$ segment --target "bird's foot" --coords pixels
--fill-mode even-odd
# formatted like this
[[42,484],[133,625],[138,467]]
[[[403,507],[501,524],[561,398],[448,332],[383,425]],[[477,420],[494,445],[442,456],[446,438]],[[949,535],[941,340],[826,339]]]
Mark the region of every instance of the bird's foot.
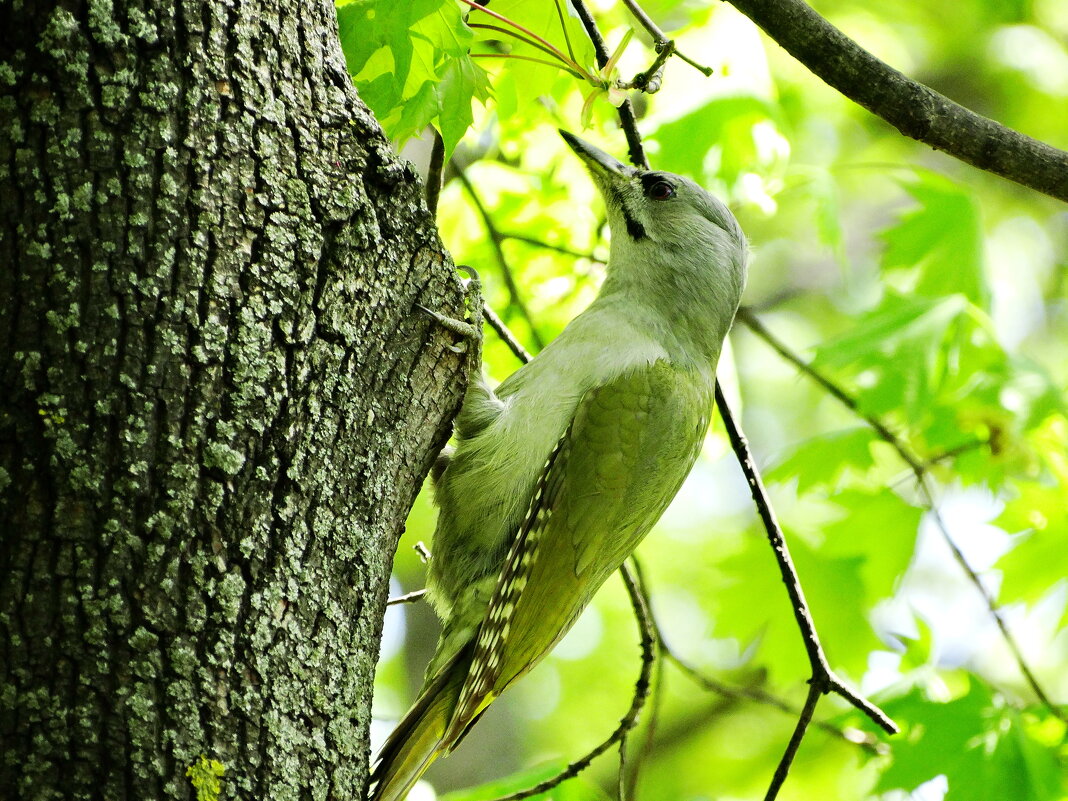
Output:
[[[478,272],[468,265],[457,265],[458,270],[466,272],[470,277],[463,283],[470,322],[460,320],[447,316],[418,304],[415,307],[428,314],[440,325],[450,331],[459,335],[465,340],[471,340],[477,343],[480,349],[482,337],[482,300]],[[446,346],[452,351],[459,354],[467,352],[467,343]]]

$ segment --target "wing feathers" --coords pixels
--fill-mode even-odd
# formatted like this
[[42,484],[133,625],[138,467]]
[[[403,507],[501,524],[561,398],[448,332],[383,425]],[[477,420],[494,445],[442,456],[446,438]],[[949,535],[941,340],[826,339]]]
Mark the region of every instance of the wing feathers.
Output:
[[552,478],[560,473],[553,469],[561,460],[561,455],[566,448],[570,433],[569,428],[549,456],[539,477],[526,515],[505,559],[504,565],[475,642],[474,656],[445,740],[446,748],[454,747],[466,729],[496,695],[492,692],[499,676],[504,652],[517,602],[526,585],[540,545],[540,534],[550,516],[559,488]]

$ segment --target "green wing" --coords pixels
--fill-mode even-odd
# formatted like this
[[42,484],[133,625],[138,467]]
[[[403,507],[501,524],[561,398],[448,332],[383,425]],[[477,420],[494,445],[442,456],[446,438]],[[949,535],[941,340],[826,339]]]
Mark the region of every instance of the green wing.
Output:
[[511,547],[475,641],[474,656],[443,744],[450,750],[483,709],[513,681],[528,671],[560,640],[607,577],[621,565],[665,510],[693,465],[707,429],[712,402],[712,384],[707,377],[660,360],[589,391],[580,402],[572,422],[547,461],[532,498],[530,507]]

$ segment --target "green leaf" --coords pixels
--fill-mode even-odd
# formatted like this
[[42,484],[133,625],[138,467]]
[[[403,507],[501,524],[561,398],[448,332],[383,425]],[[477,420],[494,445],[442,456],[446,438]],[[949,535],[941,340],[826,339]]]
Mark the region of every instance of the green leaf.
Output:
[[348,67],[361,97],[375,115],[389,136],[400,144],[433,123],[441,132],[448,155],[472,123],[471,103],[475,99],[485,102],[490,93],[485,73],[470,58],[468,52],[474,38],[454,0],[413,0],[407,3],[388,0],[352,0],[338,4],[339,32]]
[[874,462],[870,449],[874,434],[868,426],[862,426],[815,436],[800,443],[771,470],[766,473],[766,478],[775,481],[787,481],[795,477],[798,479],[797,492],[803,493],[816,486],[833,486],[838,484],[847,470],[862,472],[871,467]]
[[881,263],[884,271],[905,273],[910,281],[909,291],[925,297],[938,297],[960,294],[981,308],[989,309],[989,291],[986,280],[983,259],[983,234],[978,207],[971,195],[947,179],[934,173],[920,173],[917,180],[904,183],[905,190],[917,201],[917,205],[901,215],[897,223],[883,232],[880,237],[887,243]]
[[826,541],[819,553],[834,557],[854,557],[862,559],[859,569],[864,593],[856,600],[866,608],[871,608],[878,601],[890,595],[911,561],[923,511],[910,505],[889,489],[873,493],[852,490],[835,493],[832,500],[843,510],[839,520],[822,527]]
[[1008,602],[1020,600],[1034,602],[1048,593],[1053,586],[1066,580],[1065,555],[1068,551],[1068,505],[1065,501],[1067,487],[1051,480],[1047,483],[1029,482],[1017,484],[1017,497],[1008,503],[996,523],[1009,532],[1019,534],[1016,545],[998,560],[997,565],[1004,575],[1000,593],[1001,600]]
[[[771,169],[777,159],[777,154],[759,146],[753,128],[760,123],[770,123],[779,128],[782,114],[775,104],[753,95],[735,95],[714,99],[693,111],[659,126],[648,137],[658,145],[656,161],[659,168],[688,175],[701,183],[717,178],[730,185],[743,173]],[[707,150],[700,147],[699,143],[709,143]]]
[[850,331],[819,346],[813,363],[818,369],[833,368],[853,384],[848,388],[863,412],[881,417],[896,411],[910,430],[920,432],[933,451],[952,448],[969,438],[983,439],[990,424],[1004,415],[998,394],[1010,368],[1009,359],[994,339],[990,322],[982,312],[958,295],[937,299],[888,295],[879,307],[858,319]]
[[907,792],[942,774],[948,781],[947,801],[1056,801],[1064,790],[1063,768],[1046,743],[1036,736],[1039,720],[1036,716],[1015,711],[977,679],[972,678],[967,694],[946,703],[931,702],[918,688],[899,698],[880,705],[903,729],[903,734],[890,740],[892,760],[880,779],[877,791],[901,789]]
[[[763,536],[746,537],[741,549],[718,564],[717,591],[706,599],[715,622],[713,633],[719,639],[736,639],[743,650],[750,649],[755,663],[767,669],[771,683],[797,681],[806,669],[804,649],[772,551]],[[806,538],[787,527],[785,534],[821,640],[829,645],[832,664],[852,676],[863,674],[869,652],[880,644],[867,618],[867,590],[864,583],[865,555],[843,548],[839,554],[832,555],[810,545]]]
[[468,58],[453,60],[446,64],[442,72],[440,81],[436,87],[439,108],[438,127],[443,139],[446,154],[451,153],[455,146],[462,138],[473,121],[472,108],[472,97],[485,101],[489,95],[489,85],[485,73]]

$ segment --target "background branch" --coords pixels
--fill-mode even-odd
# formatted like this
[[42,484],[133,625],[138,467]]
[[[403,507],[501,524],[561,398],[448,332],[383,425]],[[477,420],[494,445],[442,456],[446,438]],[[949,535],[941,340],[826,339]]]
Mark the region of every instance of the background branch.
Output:
[[676,48],[673,43],[635,0],[623,0],[623,4],[639,23],[650,35],[653,39],[655,52],[660,53],[670,46],[670,52],[707,77],[713,74],[712,68],[700,64],[685,55]]
[[522,242],[526,244],[560,253],[564,255],[596,262],[601,262],[593,252],[582,252],[568,247],[547,242],[536,238],[521,234],[506,232],[500,232],[501,238]]
[[924,461],[910,449],[906,443],[877,418],[861,410],[856,399],[813,367],[771,333],[756,316],[746,309],[741,309],[737,318],[777,353],[807,376],[874,430],[879,437],[891,446],[912,472],[925,504],[931,514],[936,527],[955,560],[981,595],[1026,682],[1039,700],[1051,713],[1062,721],[1068,723],[1068,715],[1051,700],[1030,667],[1009,628],[996,602],[953,538],[937,507],[928,479],[928,467],[934,460]]
[[773,801],[776,797],[789,772],[790,767],[812,718],[820,696],[824,692],[815,681],[811,681],[807,697],[790,740],[783,756],[780,760],[773,775],[772,781],[765,795],[765,801]]
[[649,694],[653,666],[656,660],[655,633],[650,614],[635,577],[629,566],[625,562],[619,569],[634,608],[641,638],[642,664],[631,705],[611,735],[581,758],[569,764],[563,771],[533,787],[494,799],[492,801],[516,801],[544,793],[585,770],[593,760],[614,746],[620,746],[621,770],[625,769],[625,740],[628,733],[637,723],[642,709]]
[[717,382],[716,399],[731,445],[739,459],[776,558],[806,650],[812,671],[811,685],[822,693],[834,692],[844,698],[866,715],[889,734],[897,733],[898,728],[879,708],[859,695],[834,674],[828,663],[813,622],[789,551],[760,476],[754,465],[747,441],[731,414],[722,412],[726,402]]
[[453,161],[453,166],[459,179],[475,206],[482,220],[497,258],[501,273],[509,293],[510,305],[515,308],[528,325],[531,337],[537,349],[544,348],[544,343],[539,334],[532,317],[524,301],[504,253],[502,244],[505,237],[500,233],[487,209],[463,169]]
[[826,83],[908,136],[975,166],[1064,201],[1068,201],[1068,152],[1062,151],[973,112],[887,65],[837,29],[801,0],[727,0],[763,29],[770,37]]

